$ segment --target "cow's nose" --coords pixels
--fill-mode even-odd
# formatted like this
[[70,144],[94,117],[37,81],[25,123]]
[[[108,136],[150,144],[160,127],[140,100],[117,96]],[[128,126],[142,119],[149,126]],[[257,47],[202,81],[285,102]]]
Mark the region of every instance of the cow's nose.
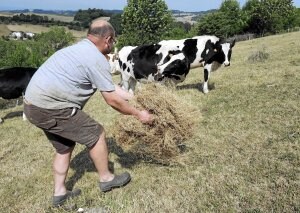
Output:
[[230,66],[230,62],[225,62],[224,65],[225,67]]

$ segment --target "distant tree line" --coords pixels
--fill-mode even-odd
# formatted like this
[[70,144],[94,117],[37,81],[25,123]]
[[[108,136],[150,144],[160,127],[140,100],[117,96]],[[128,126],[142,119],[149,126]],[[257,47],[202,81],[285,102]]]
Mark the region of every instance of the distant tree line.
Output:
[[160,0],[127,0],[128,4],[124,9],[121,20],[121,25],[123,29],[122,34],[119,38],[118,47],[120,48],[126,45],[139,45],[149,43],[154,43],[166,39],[179,39],[201,35],[215,35],[219,37],[226,38],[238,35],[243,35],[248,34],[256,36],[264,36],[289,30],[295,28],[300,27],[300,9],[293,6],[293,0],[248,0],[245,5],[241,8],[237,0],[224,0],[218,10],[212,10],[205,14],[200,14],[195,18],[196,24],[192,25],[177,22],[172,19],[169,11],[164,1]]
[[195,29],[195,34],[214,34],[218,36],[227,37],[233,36],[238,34],[251,33],[261,36],[277,33],[286,30],[297,27],[300,27],[300,9],[293,6],[293,0],[248,0],[245,5],[241,8],[237,0],[226,0],[221,4],[220,9],[201,18],[199,20]]
[[[110,22],[116,30],[118,38],[118,42],[117,47],[120,48],[126,45],[138,45],[158,42],[165,39],[179,39],[208,34],[226,38],[238,35],[248,34],[262,36],[268,35],[288,30],[294,28],[300,28],[300,9],[293,6],[293,0],[247,0],[245,5],[241,8],[237,0],[224,0],[218,9],[199,14],[195,25],[187,22],[177,22],[174,18],[172,12],[168,8],[164,0],[128,0],[127,5],[122,12],[110,13],[101,9],[94,9],[80,10],[76,12],[73,22],[67,23],[50,19],[46,16],[20,14],[12,17],[0,17],[0,22],[7,19],[11,22],[29,22],[35,24],[44,24],[48,26],[54,25],[59,26],[68,26],[69,28],[78,30],[87,28],[91,20],[96,18],[105,16],[110,17]],[[174,11],[180,15],[181,11]]]
[[28,23],[36,25],[43,25],[47,27],[54,26],[65,26],[70,29],[77,30],[85,30],[89,25],[90,21],[96,18],[101,17],[110,17],[110,22],[113,23],[116,29],[117,33],[121,34],[121,14],[116,11],[108,12],[101,9],[92,9],[90,8],[86,10],[80,10],[75,13],[74,17],[74,21],[70,22],[64,22],[59,20],[55,20],[45,15],[38,15],[34,13],[34,12],[39,13],[46,12],[43,10],[34,10],[33,12],[32,14],[25,14],[31,12],[28,10],[24,10],[19,14],[15,15],[11,17],[4,16],[0,16],[0,23],[8,24],[12,23],[16,23],[20,24],[24,23]]

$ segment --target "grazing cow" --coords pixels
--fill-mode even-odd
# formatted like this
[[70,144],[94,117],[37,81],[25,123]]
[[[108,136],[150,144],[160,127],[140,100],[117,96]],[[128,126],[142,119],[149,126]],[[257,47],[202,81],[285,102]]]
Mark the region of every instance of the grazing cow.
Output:
[[215,36],[199,36],[197,37],[179,40],[165,40],[158,43],[159,44],[144,45],[136,47],[128,46],[121,49],[119,53],[119,66],[121,71],[124,88],[130,91],[134,90],[136,81],[148,80],[146,81],[162,81],[160,82],[170,81],[177,83],[184,81],[186,76],[189,72],[190,68],[204,66],[204,75],[203,92],[208,93],[208,85],[207,87],[210,72],[216,70],[222,63],[226,66],[230,65],[231,50],[235,42],[223,42]]
[[10,33],[9,37],[15,40],[23,40],[24,34],[24,32],[22,31],[17,32],[19,31],[14,31]]
[[162,60],[175,52],[180,50],[176,47],[166,49],[167,46],[163,46],[158,44],[149,44],[151,45],[131,46],[126,46],[121,49],[118,54],[119,56],[119,64],[118,69],[119,67],[121,73],[122,83],[123,88],[131,92],[134,92],[137,82],[144,81],[164,81],[164,79],[160,72],[162,69],[162,67],[158,67],[158,63],[162,63]]
[[[23,96],[27,86],[34,73],[36,72],[37,68],[25,67],[14,67],[10,68],[2,69],[0,71],[0,97],[4,99],[15,99],[21,97],[19,96]],[[23,119],[25,119],[24,114],[23,115]]]
[[35,34],[31,32],[25,32],[23,38],[23,40],[29,39],[30,40],[34,38]]
[[209,77],[211,72],[217,70],[222,64],[225,66],[230,66],[230,62],[232,51],[232,49],[235,44],[235,39],[231,42],[223,41],[219,38],[215,36],[210,36],[204,35],[206,36],[197,36],[190,39],[174,40],[165,40],[160,42],[161,45],[177,46],[189,60],[191,68],[204,67],[204,82],[202,88],[204,93],[209,93],[208,87],[208,83]]

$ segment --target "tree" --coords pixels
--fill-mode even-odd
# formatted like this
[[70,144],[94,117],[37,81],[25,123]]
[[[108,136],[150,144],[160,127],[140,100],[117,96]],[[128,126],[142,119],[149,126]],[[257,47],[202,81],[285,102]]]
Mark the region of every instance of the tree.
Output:
[[294,24],[293,25],[293,27],[300,27],[300,8],[296,8],[295,11],[294,15],[291,17],[290,23]]
[[190,35],[190,31],[192,27],[190,23],[186,22],[185,23],[181,22],[177,22],[175,21],[171,24],[171,28],[167,33],[166,32],[162,38],[164,40],[182,39],[189,37],[193,37],[193,35]]
[[121,37],[120,35],[118,46],[121,47],[127,45],[138,45],[158,42],[162,38],[165,33],[169,31],[172,21],[172,17],[170,12],[164,0],[128,0],[128,5],[124,9],[122,16],[122,27],[123,29]]
[[243,9],[248,17],[248,31],[258,34],[264,35],[266,33],[275,33],[281,30],[286,29],[290,27],[290,18],[294,15],[295,9],[293,5],[293,0],[249,0],[246,4]]
[[70,33],[65,31],[65,29],[61,27],[54,27],[48,32],[42,33],[36,37],[34,41],[30,40],[24,41],[5,41],[0,39],[0,67],[26,66],[38,67],[49,57],[57,50],[69,45],[70,43],[74,41],[74,36]]
[[232,36],[236,34],[242,33],[247,24],[245,16],[241,10],[239,4],[237,0],[225,0],[221,5],[219,10],[215,12],[207,14],[201,18],[197,23],[196,29],[198,35],[208,34],[215,35],[221,37],[227,37]]
[[122,28],[121,23],[122,19],[121,14],[113,14],[110,19],[109,22],[111,23],[115,30],[117,35],[123,34],[122,33]]
[[52,27],[50,31],[41,33],[41,34],[36,37],[36,41],[40,43],[40,45],[44,46],[46,52],[46,50],[47,50],[51,52],[54,52],[64,47],[69,45],[70,43],[74,41],[74,37],[71,32],[66,32],[65,28],[61,27]]

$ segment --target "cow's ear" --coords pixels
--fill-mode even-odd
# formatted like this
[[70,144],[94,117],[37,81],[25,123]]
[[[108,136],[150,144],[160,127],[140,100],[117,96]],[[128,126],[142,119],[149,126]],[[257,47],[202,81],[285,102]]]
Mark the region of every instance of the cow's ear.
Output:
[[226,43],[226,40],[224,38],[220,38],[219,41],[220,44]]
[[215,47],[215,49],[218,50],[214,52],[220,52],[222,49],[222,43],[225,41],[221,39],[220,40],[216,42]]
[[233,48],[235,44],[236,39],[235,39],[231,42],[230,47],[231,48]]

